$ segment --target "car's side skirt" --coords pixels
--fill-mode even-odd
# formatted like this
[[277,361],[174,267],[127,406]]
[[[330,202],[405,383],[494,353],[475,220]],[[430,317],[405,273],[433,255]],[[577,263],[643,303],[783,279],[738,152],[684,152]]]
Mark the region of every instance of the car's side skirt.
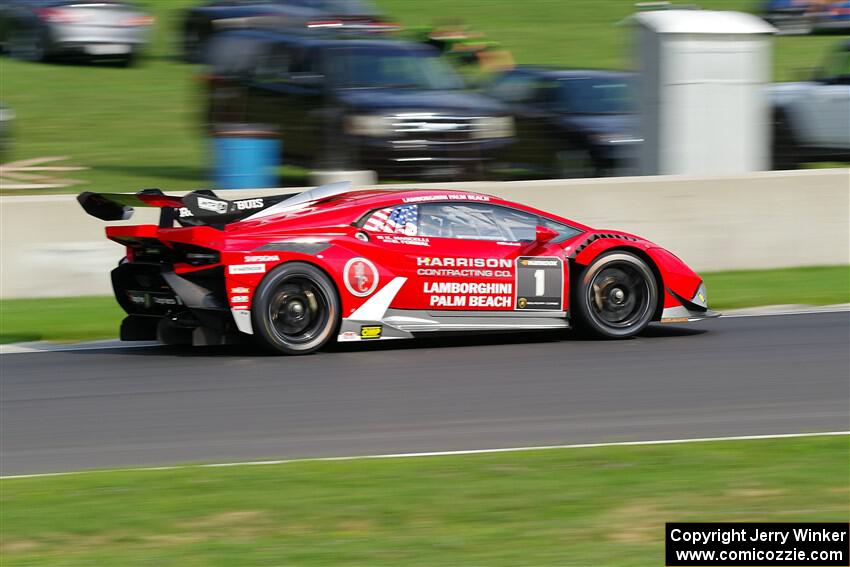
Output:
[[561,329],[570,329],[567,311],[524,313],[497,311],[488,312],[476,311],[429,311],[388,309],[380,321],[367,321],[348,319],[342,321],[338,337],[340,342],[413,338],[414,334],[435,332],[492,331]]

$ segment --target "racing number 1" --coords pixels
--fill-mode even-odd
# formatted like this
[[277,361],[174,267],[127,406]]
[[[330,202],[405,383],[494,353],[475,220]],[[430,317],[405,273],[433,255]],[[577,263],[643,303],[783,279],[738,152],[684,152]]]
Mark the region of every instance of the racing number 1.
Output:
[[516,271],[516,294],[515,309],[521,310],[559,311],[563,309],[563,290],[564,280],[563,259],[556,257],[538,256],[540,257],[523,257],[517,258]]
[[535,287],[535,297],[542,297],[545,292],[545,273],[543,269],[538,269],[534,271]]

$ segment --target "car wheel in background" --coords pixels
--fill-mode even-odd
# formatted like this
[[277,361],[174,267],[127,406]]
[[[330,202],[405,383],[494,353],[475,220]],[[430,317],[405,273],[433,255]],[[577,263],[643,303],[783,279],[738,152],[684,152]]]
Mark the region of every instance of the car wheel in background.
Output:
[[127,68],[135,66],[139,60],[139,54],[136,52],[131,51],[131,52],[124,56],[118,59],[116,63],[118,66]]
[[600,256],[578,275],[573,296],[574,311],[578,330],[594,335],[609,338],[623,338],[632,336],[640,332],[651,322],[659,302],[659,287],[654,274],[645,261],[632,253],[621,251],[613,251]]
[[47,53],[47,40],[44,33],[40,30],[33,28],[23,28],[10,31],[8,41],[8,45],[7,49],[10,56],[23,61],[36,62],[45,61]]
[[791,170],[800,168],[800,149],[796,143],[792,129],[784,112],[778,112],[774,114],[773,131],[772,158],[772,170]]
[[281,265],[267,275],[256,290],[252,307],[252,318],[255,335],[266,346],[280,353],[295,355],[312,353],[324,346],[335,334],[340,316],[340,304],[336,288],[328,276],[319,268],[303,262],[292,262]]
[[597,176],[598,170],[592,155],[588,149],[576,147],[575,148],[563,149],[556,152],[554,158],[554,174],[556,178],[566,179],[585,178],[589,178]]

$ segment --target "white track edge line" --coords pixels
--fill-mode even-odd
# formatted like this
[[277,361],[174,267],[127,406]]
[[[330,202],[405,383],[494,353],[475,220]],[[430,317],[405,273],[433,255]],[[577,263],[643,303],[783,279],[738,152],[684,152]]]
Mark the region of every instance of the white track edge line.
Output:
[[799,315],[822,314],[850,313],[850,308],[837,308],[835,309],[814,309],[802,311],[787,312],[777,311],[779,312],[755,313],[742,313],[738,314],[734,313],[728,314],[721,314],[720,319],[740,318],[759,317],[784,316]]
[[159,471],[166,470],[185,470],[207,468],[217,468],[249,466],[277,465],[301,462],[320,462],[380,459],[413,458],[501,453],[544,450],[663,445],[727,441],[761,440],[831,436],[850,436],[850,431],[830,431],[826,432],[773,434],[675,439],[611,442],[498,448],[399,453],[330,457],[231,462],[127,468],[105,469],[13,475],[0,476],[0,480],[78,475],[98,473]]

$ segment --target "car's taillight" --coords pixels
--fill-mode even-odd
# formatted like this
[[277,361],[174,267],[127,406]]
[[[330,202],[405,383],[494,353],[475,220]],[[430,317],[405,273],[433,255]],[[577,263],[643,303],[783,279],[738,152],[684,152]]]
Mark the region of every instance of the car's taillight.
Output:
[[126,18],[120,22],[121,25],[126,27],[147,26],[153,25],[156,19],[152,16],[146,15],[139,15],[135,16]]
[[126,246],[126,258],[128,262],[133,262],[135,257],[135,253],[134,249],[130,246]]
[[42,19],[51,23],[63,23],[67,24],[74,23],[79,23],[84,18],[80,13],[75,11],[61,8],[41,8],[34,11]]

